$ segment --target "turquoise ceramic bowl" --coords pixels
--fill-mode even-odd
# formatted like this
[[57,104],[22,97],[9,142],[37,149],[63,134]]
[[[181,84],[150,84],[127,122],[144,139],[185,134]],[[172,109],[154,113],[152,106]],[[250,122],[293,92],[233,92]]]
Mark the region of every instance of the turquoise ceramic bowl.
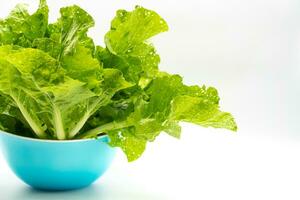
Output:
[[48,190],[67,190],[83,188],[91,184],[96,180],[107,170],[111,163],[115,154],[115,149],[108,145],[108,136],[101,136],[96,139],[73,140],[65,141],[43,140],[23,137],[3,132],[0,132],[1,146],[4,156],[13,172],[22,180],[29,185],[37,189]]

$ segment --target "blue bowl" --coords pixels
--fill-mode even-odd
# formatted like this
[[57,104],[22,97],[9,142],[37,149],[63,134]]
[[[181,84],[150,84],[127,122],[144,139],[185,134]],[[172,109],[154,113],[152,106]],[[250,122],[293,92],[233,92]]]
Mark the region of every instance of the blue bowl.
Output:
[[115,155],[115,149],[108,145],[108,136],[101,136],[96,139],[70,140],[68,141],[42,140],[23,137],[0,131],[1,146],[4,156],[13,172],[23,181],[34,188],[45,190],[71,190],[85,187],[91,184],[101,176],[109,167]]

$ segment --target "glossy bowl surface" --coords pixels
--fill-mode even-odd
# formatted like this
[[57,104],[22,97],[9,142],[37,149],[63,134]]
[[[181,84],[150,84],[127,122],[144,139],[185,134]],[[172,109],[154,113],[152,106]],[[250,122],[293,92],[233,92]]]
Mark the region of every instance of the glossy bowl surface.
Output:
[[82,188],[91,184],[101,176],[109,167],[115,155],[115,149],[108,145],[108,136],[101,136],[96,139],[72,140],[61,141],[34,139],[15,135],[0,131],[0,146],[9,165],[13,172],[22,180],[29,185],[37,189],[48,190],[69,190]]

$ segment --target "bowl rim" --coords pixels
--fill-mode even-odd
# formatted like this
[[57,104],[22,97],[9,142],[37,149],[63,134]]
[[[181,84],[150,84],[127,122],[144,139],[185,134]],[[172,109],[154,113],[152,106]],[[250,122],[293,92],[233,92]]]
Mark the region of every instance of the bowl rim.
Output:
[[0,130],[0,135],[3,134],[4,134],[8,136],[17,138],[25,140],[37,142],[54,143],[72,143],[85,142],[89,141],[96,140],[108,137],[107,135],[101,135],[95,138],[78,139],[62,140],[54,140],[48,139],[32,138],[18,135]]

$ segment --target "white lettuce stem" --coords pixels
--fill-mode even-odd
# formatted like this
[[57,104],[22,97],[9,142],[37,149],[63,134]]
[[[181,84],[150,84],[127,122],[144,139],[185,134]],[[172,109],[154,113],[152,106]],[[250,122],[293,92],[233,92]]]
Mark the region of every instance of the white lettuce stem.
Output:
[[20,111],[25,119],[28,123],[36,135],[40,138],[45,138],[47,137],[42,127],[37,124],[32,118],[29,113],[19,100],[13,96],[12,96],[15,102],[20,110]]
[[53,108],[53,113],[54,113],[53,117],[55,132],[57,136],[57,137],[59,140],[63,140],[66,139],[66,135],[64,129],[62,120],[61,113],[58,107],[54,105]]
[[102,100],[103,99],[99,99],[93,103],[89,108],[84,115],[76,125],[70,132],[68,135],[68,136],[70,139],[75,137],[79,132],[81,129],[85,124],[89,118],[94,112],[95,109],[99,104]]
[[85,138],[94,137],[101,133],[103,133],[107,131],[115,130],[125,128],[133,125],[127,121],[123,121],[121,122],[114,122],[108,123],[103,125],[90,130],[81,135],[80,138]]
[[73,138],[81,129],[84,125],[90,116],[90,113],[85,113],[85,114],[81,119],[76,125],[70,132],[68,135],[69,138]]

